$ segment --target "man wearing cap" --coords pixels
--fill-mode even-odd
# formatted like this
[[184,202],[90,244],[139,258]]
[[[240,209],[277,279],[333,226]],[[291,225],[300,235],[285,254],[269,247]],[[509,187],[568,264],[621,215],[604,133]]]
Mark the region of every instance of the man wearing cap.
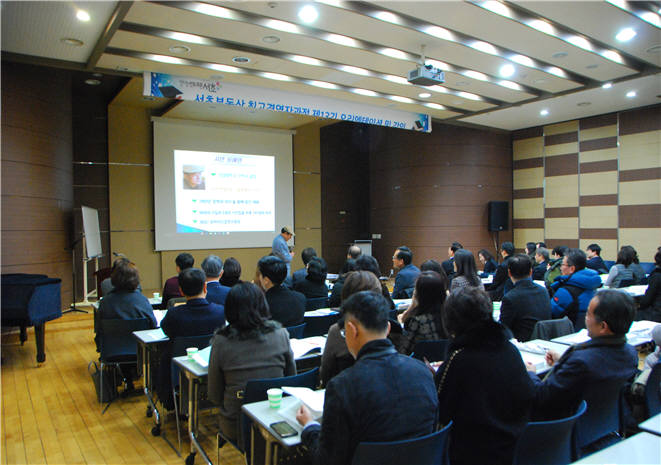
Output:
[[183,188],[189,190],[205,190],[205,180],[202,174],[204,170],[204,167],[200,165],[184,164],[183,169],[184,179]]
[[292,259],[295,254],[294,252],[290,252],[287,242],[295,235],[292,231],[291,227],[285,226],[281,228],[281,233],[274,238],[272,245],[272,254],[281,259],[286,263],[287,271],[287,275],[289,275],[291,271],[291,263]]

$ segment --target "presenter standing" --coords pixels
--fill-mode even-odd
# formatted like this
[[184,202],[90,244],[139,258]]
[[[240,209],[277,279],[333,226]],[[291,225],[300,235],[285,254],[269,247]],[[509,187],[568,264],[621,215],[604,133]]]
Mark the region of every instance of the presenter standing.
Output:
[[295,253],[289,249],[287,242],[295,235],[289,226],[285,226],[281,228],[281,233],[274,238],[272,245],[272,254],[281,259],[286,263],[288,277],[291,273],[291,262]]

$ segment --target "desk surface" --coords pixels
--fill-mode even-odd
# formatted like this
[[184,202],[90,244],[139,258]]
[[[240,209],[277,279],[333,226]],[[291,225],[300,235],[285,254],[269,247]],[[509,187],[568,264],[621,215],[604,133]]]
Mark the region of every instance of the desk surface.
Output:
[[[280,444],[286,447],[290,447],[298,445],[301,441],[302,426],[297,422],[293,422],[288,414],[283,415],[283,412],[287,412],[297,409],[301,402],[296,398],[291,396],[283,397],[280,409],[270,409],[268,400],[249,404],[244,404],[241,409],[256,423],[263,428]],[[270,428],[270,425],[281,421],[286,421],[299,433],[295,436],[286,438],[282,438]]]
[[524,362],[530,362],[535,366],[536,374],[541,374],[547,372],[551,367],[546,362],[545,358],[546,350],[552,350],[561,355],[570,347],[569,345],[561,344],[543,340],[537,339],[528,342],[515,344],[521,355]]
[[[635,346],[644,344],[652,341],[651,330],[660,323],[644,320],[634,322],[626,336],[628,343]],[[590,339],[585,328],[575,333],[552,339],[553,342],[570,345],[584,342]]]
[[607,448],[586,457],[574,463],[579,464],[661,464],[661,437],[649,433],[643,432],[630,437]]
[[639,425],[640,428],[645,431],[657,435],[661,436],[661,413],[650,418],[644,422]]
[[134,337],[143,344],[151,344],[159,342],[165,342],[170,340],[165,334],[161,328],[155,328],[157,329],[142,330],[133,332]]
[[182,355],[184,356],[173,357],[173,362],[177,365],[182,369],[193,374],[197,378],[205,378],[208,374],[208,367],[204,367],[194,361],[188,359],[188,355]]

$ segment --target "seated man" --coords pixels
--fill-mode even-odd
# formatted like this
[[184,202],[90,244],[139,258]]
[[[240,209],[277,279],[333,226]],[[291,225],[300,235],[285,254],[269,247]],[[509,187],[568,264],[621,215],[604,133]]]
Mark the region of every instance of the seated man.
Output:
[[362,255],[362,249],[358,246],[354,244],[348,248],[347,253],[347,259],[356,259],[360,256]]
[[223,274],[223,260],[214,255],[210,255],[203,260],[201,267],[206,276],[207,293],[206,297],[207,301],[224,306],[226,298],[231,288],[226,286],[221,285],[219,281]]
[[175,260],[177,275],[166,280],[162,294],[162,302],[160,306],[161,309],[166,309],[168,301],[172,298],[182,297],[179,287],[178,275],[184,270],[190,268],[194,265],[194,257],[189,253],[184,252],[178,255]]
[[420,362],[398,353],[386,337],[388,333],[388,305],[383,296],[371,291],[361,291],[342,303],[345,319],[343,331],[348,349],[356,360],[355,364],[330,380],[326,388],[322,426],[314,421],[306,406],[301,406],[297,414],[297,419],[304,429],[301,435],[302,443],[308,448],[314,463],[341,465],[350,464],[357,445],[361,442],[381,442],[408,439],[430,434],[435,426],[438,403],[434,382],[430,371]]
[[411,298],[415,286],[415,282],[420,272],[418,268],[412,264],[412,252],[407,246],[400,246],[395,251],[392,260],[394,268],[398,270],[395,280],[395,284],[392,293],[392,299],[404,299]]
[[304,322],[304,318],[306,299],[302,293],[288,289],[282,284],[287,275],[287,268],[285,262],[279,258],[274,256],[266,256],[259,259],[256,279],[258,279],[262,288],[265,290],[265,294],[273,320],[280,322],[283,327],[288,327],[300,325]]
[[585,268],[586,260],[586,255],[581,249],[570,249],[564,254],[561,265],[561,275],[557,277],[551,287],[553,294],[551,301],[552,318],[561,318],[567,315],[577,330],[584,328],[585,315],[590,301],[595,294],[595,290],[602,285],[601,277],[593,270]]
[[503,262],[500,263],[497,269],[491,284],[488,288],[490,296],[493,301],[501,301],[507,290],[511,289],[511,282],[508,275],[508,263],[515,250],[512,242],[506,241],[501,244],[500,253],[503,258]]
[[600,274],[605,274],[609,271],[604,261],[600,256],[601,248],[598,244],[594,243],[587,246],[586,250],[587,258],[586,267],[595,271]]
[[530,278],[532,270],[529,256],[522,254],[517,254],[510,259],[508,265],[508,274],[514,285],[512,289],[506,293],[502,300],[501,308],[500,321],[510,329],[517,340],[523,342],[530,340],[531,333],[537,321],[551,319],[551,309],[548,292],[545,288],[533,283]]
[[448,249],[448,260],[442,262],[442,267],[449,279],[451,279],[455,273],[453,261],[454,259],[454,253],[458,250],[463,248],[462,244],[458,242],[453,242],[451,246]]
[[533,270],[532,279],[542,281],[544,280],[544,276],[547,270],[549,262],[549,250],[543,247],[541,247],[536,249],[535,254],[535,259],[536,265]]
[[290,288],[294,288],[297,284],[304,281],[306,277],[307,273],[307,266],[310,261],[313,257],[317,257],[317,254],[314,248],[310,247],[306,247],[301,253],[301,260],[303,261],[304,267],[292,273],[291,281],[291,285],[286,286]]
[[605,382],[621,380],[622,385],[635,374],[638,363],[638,356],[636,350],[626,343],[626,335],[632,323],[635,310],[633,299],[625,293],[614,290],[603,290],[591,299],[585,319],[585,325],[591,340],[571,346],[561,357],[553,351],[546,352],[546,362],[553,367],[543,381],[538,378],[532,365],[528,364],[529,373],[536,386],[535,419],[548,420],[567,416],[575,412],[577,407],[589,389],[597,389]]

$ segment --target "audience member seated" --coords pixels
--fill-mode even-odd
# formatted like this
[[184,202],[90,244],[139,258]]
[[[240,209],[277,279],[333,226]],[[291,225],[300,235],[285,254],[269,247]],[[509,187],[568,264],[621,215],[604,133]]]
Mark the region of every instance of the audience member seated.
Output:
[[[101,282],[101,295],[104,296],[108,295],[114,288],[111,280],[111,276],[109,276]],[[114,270],[118,266],[122,264],[127,264],[131,263],[129,259],[123,256],[115,259],[113,262],[111,270],[111,275]],[[137,290],[141,291],[142,290],[140,285],[139,284]]]
[[429,434],[435,429],[437,402],[432,375],[421,362],[399,354],[386,337],[388,330],[388,303],[381,295],[370,291],[362,291],[349,298],[342,305],[345,317],[344,332],[348,349],[356,359],[356,364],[332,379],[326,387],[322,425],[314,421],[308,409],[302,405],[297,413],[297,419],[304,428],[300,439],[307,448],[314,462],[335,465],[350,464],[357,445],[361,442],[379,442],[409,439]]
[[260,287],[264,290],[271,314],[273,320],[277,321],[284,327],[296,326],[304,323],[304,318],[306,299],[302,293],[291,290],[282,285],[287,275],[287,268],[285,262],[279,258],[274,256],[267,256],[261,258],[258,263],[257,274],[256,279],[261,283]]
[[219,281],[224,273],[222,259],[214,255],[211,255],[204,259],[201,265],[202,270],[205,272],[206,277],[207,293],[206,298],[209,302],[218,304],[224,306],[226,298],[231,288],[229,287],[221,285]]
[[228,257],[225,261],[223,265],[223,272],[220,278],[220,284],[230,288],[236,284],[241,282],[240,278],[241,272],[241,267],[239,261],[232,257]]
[[621,247],[617,255],[617,259],[615,265],[612,266],[604,283],[604,287],[616,288],[620,287],[620,283],[624,280],[634,283],[634,277],[633,270],[631,266],[633,262],[633,254],[631,248]]
[[301,253],[301,258],[303,262],[304,267],[292,273],[292,283],[291,287],[295,289],[297,284],[304,281],[306,277],[307,273],[307,266],[310,261],[313,257],[317,257],[317,254],[314,248],[310,247],[306,247]]
[[531,264],[535,265],[535,252],[537,248],[536,243],[532,242],[528,242],[526,243],[525,252],[531,261]]
[[208,397],[220,407],[219,416],[220,430],[231,440],[237,440],[237,426],[242,402],[239,394],[245,389],[246,382],[251,379],[272,378],[294,375],[296,370],[293,354],[290,346],[288,332],[278,323],[270,319],[270,314],[264,295],[258,287],[251,283],[239,283],[232,288],[226,300],[225,313],[228,325],[217,330],[213,338],[208,371]]
[[194,257],[189,253],[184,252],[178,255],[175,260],[177,275],[166,280],[162,294],[162,302],[160,306],[161,309],[166,309],[168,301],[172,298],[183,297],[180,291],[178,277],[180,273],[186,269],[193,267],[194,263]]
[[536,247],[539,248],[547,248],[546,244],[544,243],[546,242],[538,242],[537,244],[536,242]]
[[441,316],[442,307],[447,295],[447,278],[434,271],[423,271],[418,277],[410,307],[398,317],[404,327],[404,340],[399,352],[409,355],[418,341],[447,339],[442,323]]
[[516,440],[527,424],[534,397],[533,384],[529,378],[519,352],[508,340],[508,333],[504,327],[492,319],[492,303],[487,293],[479,288],[467,287],[449,295],[444,305],[443,320],[446,330],[451,336],[448,352],[448,358],[439,368],[435,378],[439,400],[439,421],[443,425],[453,421],[449,441],[449,456],[451,464],[512,464]]
[[347,258],[341,270],[337,280],[335,282],[332,289],[331,295],[329,299],[331,309],[341,306],[341,296],[344,282],[349,272],[358,270],[357,264],[355,259]]
[[575,412],[588,389],[598,389],[600,385],[607,381],[621,379],[623,384],[635,375],[638,362],[638,356],[636,350],[626,343],[626,335],[632,323],[635,310],[633,299],[625,293],[614,290],[605,290],[600,292],[591,299],[585,319],[585,326],[591,339],[586,342],[573,345],[560,357],[556,352],[548,351],[546,355],[546,362],[553,367],[549,374],[542,381],[534,373],[534,366],[528,365],[530,376],[536,386],[536,395],[534,417],[539,420],[550,420],[567,416]]
[[356,260],[358,257],[362,255],[362,249],[358,246],[354,244],[349,247],[347,253],[347,259],[352,259]]
[[562,275],[561,264],[562,266],[562,259],[569,249],[568,247],[564,246],[557,246],[552,249],[551,255],[551,259],[548,266],[547,270],[544,276],[546,286],[550,288],[553,283],[558,276]]
[[420,272],[429,271],[434,271],[438,273],[447,281],[447,275],[443,269],[442,264],[437,261],[433,259],[430,259],[423,262],[420,266]]
[[551,307],[548,293],[546,289],[532,282],[531,277],[531,265],[528,255],[518,254],[512,257],[508,264],[508,274],[514,284],[513,288],[503,296],[500,312],[500,322],[509,328],[516,339],[522,342],[530,340],[532,331],[537,321],[547,320],[551,319]]
[[395,251],[392,260],[394,268],[398,270],[395,280],[395,283],[392,294],[392,299],[405,299],[411,297],[415,285],[415,281],[420,272],[418,268],[412,264],[412,252],[407,246],[400,246]]
[[579,249],[569,249],[562,259],[562,275],[557,277],[551,287],[552,296],[551,303],[552,318],[561,318],[567,315],[577,330],[582,328],[590,301],[598,288],[602,285],[601,278],[596,271],[585,268],[586,253]]
[[448,249],[448,259],[442,263],[443,268],[449,280],[451,280],[454,275],[455,270],[453,263],[454,259],[454,255],[456,251],[464,247],[458,242],[453,242],[451,246]]
[[588,259],[586,263],[586,267],[595,271],[600,274],[605,274],[609,271],[600,255],[602,249],[598,244],[594,243],[587,246],[586,250],[586,254]]
[[640,284],[643,279],[644,279],[646,274],[640,263],[638,254],[634,247],[630,246],[631,245],[627,245],[622,247],[629,250],[633,257],[631,267],[633,274],[633,284],[635,285]]
[[489,287],[489,293],[493,301],[501,301],[505,292],[505,288],[508,283],[512,286],[508,276],[508,266],[509,260],[514,251],[514,246],[512,242],[506,241],[501,244],[500,252],[503,260],[498,267],[494,276],[493,281]]
[[481,249],[478,253],[479,260],[483,265],[483,274],[486,275],[494,274],[497,270],[498,264],[492,254],[486,249]]
[[[100,301],[98,310],[95,314],[96,320],[109,319],[126,319],[124,320],[147,318],[150,322],[150,328],[157,328],[157,323],[151,305],[146,297],[140,293],[138,289],[139,285],[139,274],[136,266],[127,259],[122,258],[115,261],[111,278],[113,290]],[[101,334],[100,327],[96,335],[97,348]]]
[[[354,361],[353,357],[349,352],[344,337],[340,334],[344,326],[344,317],[342,308],[340,308],[340,319],[329,328],[328,334],[321,361],[320,374],[322,385],[326,386],[331,378],[335,376],[345,369],[353,365]],[[368,271],[362,271],[348,272],[342,291],[342,302],[346,301],[350,296],[361,291],[369,290],[374,292],[381,293],[381,284],[374,274]]]
[[541,247],[536,249],[535,256],[535,260],[536,264],[533,270],[532,279],[542,281],[549,265],[549,250],[543,247]]
[[[369,255],[360,255],[356,261],[356,265],[358,270],[368,271],[372,273],[379,279],[381,274],[378,262],[373,256]],[[390,308],[394,310],[395,305],[388,290],[387,285],[383,282],[381,282],[382,294],[386,299],[389,303]]]
[[450,292],[469,286],[478,287],[484,290],[484,286],[477,274],[475,261],[472,252],[466,249],[460,249],[455,252],[454,259],[455,275],[451,282],[450,287]]
[[640,300],[640,307],[636,314],[636,320],[647,320],[661,322],[661,247],[659,247],[654,257],[655,261],[655,269],[649,274],[648,281],[648,287],[644,295]]
[[303,293],[307,299],[328,297],[328,288],[325,282],[327,275],[327,266],[325,260],[320,257],[312,257],[307,266],[307,275],[300,281],[294,284],[294,290]]

